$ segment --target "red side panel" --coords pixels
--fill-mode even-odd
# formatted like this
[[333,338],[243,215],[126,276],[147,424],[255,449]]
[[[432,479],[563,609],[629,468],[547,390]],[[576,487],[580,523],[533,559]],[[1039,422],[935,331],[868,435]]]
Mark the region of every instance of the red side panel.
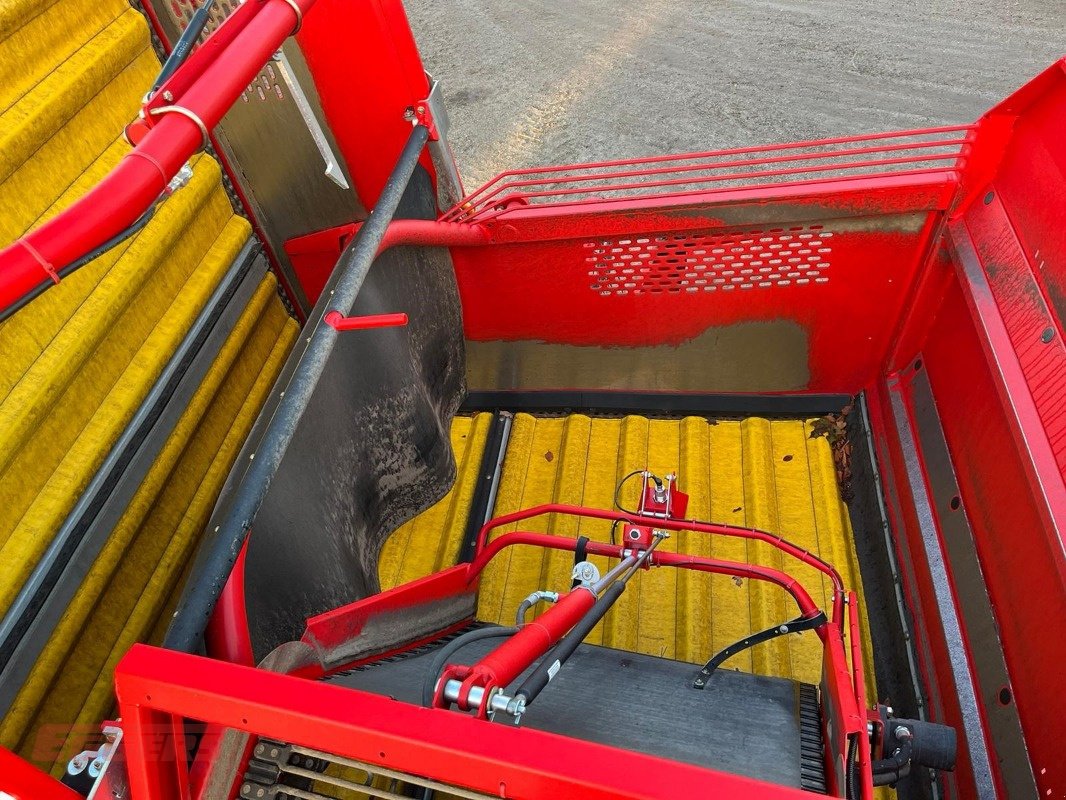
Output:
[[[401,0],[319,0],[297,36],[315,83],[325,115],[352,176],[355,190],[365,209],[372,208],[409,135],[411,126],[404,113],[429,95],[429,84]],[[430,157],[424,153],[422,164],[432,173]]]

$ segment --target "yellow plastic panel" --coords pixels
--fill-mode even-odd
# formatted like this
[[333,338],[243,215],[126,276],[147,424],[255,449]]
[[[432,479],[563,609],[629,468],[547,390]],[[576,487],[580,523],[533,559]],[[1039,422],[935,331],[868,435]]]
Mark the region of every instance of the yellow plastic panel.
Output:
[[[702,418],[671,420],[633,416],[611,419],[574,415],[564,418],[539,418],[519,413],[514,420],[494,512],[497,516],[552,501],[612,509],[615,487],[628,472],[648,468],[661,475],[676,471],[690,497],[689,516],[717,522],[760,527],[788,538],[836,565],[848,586],[861,593],[861,583],[847,509],[839,497],[830,448],[824,438],[809,439],[810,423],[798,420],[708,421]],[[679,570],[657,569],[641,574],[589,638],[589,642],[698,663],[747,634],[790,619],[799,612],[785,591],[769,584]],[[495,559],[482,580],[478,617],[510,625],[520,601],[534,589],[566,589],[572,556],[530,548],[510,548]],[[784,569],[799,578],[818,603],[828,605],[828,584],[818,572],[761,543],[684,531],[663,543],[665,550],[757,563]],[[727,663],[731,668],[818,684],[822,663],[820,643],[813,633],[781,638],[739,654]],[[607,541],[611,530],[608,522],[551,515],[520,524],[523,529]],[[622,506],[636,508],[641,480],[633,477],[620,493]],[[869,634],[864,631],[865,659],[873,663]],[[872,670],[868,670],[869,690],[873,696]],[[601,571],[609,566],[600,558]]]
[[379,557],[378,573],[382,591],[453,565],[457,560],[478,477],[481,460],[493,414],[481,413],[473,416],[456,416],[451,427],[451,443],[457,464],[456,480],[451,490],[437,503],[396,530],[385,543]]

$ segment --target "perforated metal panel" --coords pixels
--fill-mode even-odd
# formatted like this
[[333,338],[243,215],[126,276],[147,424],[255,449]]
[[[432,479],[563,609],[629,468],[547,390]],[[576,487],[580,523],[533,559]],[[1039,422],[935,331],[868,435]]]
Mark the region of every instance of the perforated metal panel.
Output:
[[[268,63],[260,72],[256,79],[250,83],[241,96],[241,101],[246,103],[256,100],[261,102],[286,100],[287,90],[282,77],[274,65]],[[185,29],[193,14],[201,4],[195,0],[169,0],[164,6],[174,24],[180,29]],[[209,13],[209,20],[201,37],[201,41],[219,27],[222,23],[240,4],[240,0],[217,0]]]
[[[233,168],[234,178],[286,281],[293,290],[294,302],[306,310],[309,306],[282,245],[289,238],[365,217],[365,212],[354,193],[333,183],[325,174],[324,160],[277,63],[267,62],[213,132],[222,154]],[[318,97],[298,44],[291,38],[281,47],[335,159],[340,160],[339,152],[320,107]],[[139,0],[152,9],[168,42],[175,42],[203,0]],[[240,5],[240,0],[216,0],[201,40],[218,28]],[[341,171],[347,175],[347,168],[341,163]]]
[[589,288],[604,296],[652,293],[709,292],[825,283],[829,281],[832,232],[819,225],[761,230],[749,230],[725,234],[703,234],[685,233],[589,241],[584,243],[590,279]]

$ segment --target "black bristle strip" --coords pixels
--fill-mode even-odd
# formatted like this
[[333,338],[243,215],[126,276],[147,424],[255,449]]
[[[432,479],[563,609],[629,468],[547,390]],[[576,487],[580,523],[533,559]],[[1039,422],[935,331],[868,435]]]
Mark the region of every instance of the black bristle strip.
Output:
[[808,684],[800,684],[797,693],[800,728],[800,785],[803,790],[815,793],[826,794],[828,790],[825,773],[824,754],[824,743],[822,731],[822,717],[817,688]]

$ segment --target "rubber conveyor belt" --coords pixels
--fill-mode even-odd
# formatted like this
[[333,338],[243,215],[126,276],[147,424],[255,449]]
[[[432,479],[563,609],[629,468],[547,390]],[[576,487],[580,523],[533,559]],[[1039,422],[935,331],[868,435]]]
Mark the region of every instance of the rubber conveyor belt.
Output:
[[[755,676],[723,669],[714,675],[706,691],[692,689],[693,666],[682,662],[625,652],[598,646],[582,645],[520,720],[523,726],[746,776],[786,786],[825,792],[820,740],[821,725],[815,687],[784,679]],[[420,648],[413,655],[389,658],[329,677],[330,682],[419,704],[423,684],[437,648]],[[472,663],[499,645],[499,641],[481,641],[470,644],[455,655],[455,663]],[[505,714],[496,720],[499,724],[514,724]],[[636,579],[637,584],[651,574],[646,572]],[[527,669],[516,685],[532,670]]]

